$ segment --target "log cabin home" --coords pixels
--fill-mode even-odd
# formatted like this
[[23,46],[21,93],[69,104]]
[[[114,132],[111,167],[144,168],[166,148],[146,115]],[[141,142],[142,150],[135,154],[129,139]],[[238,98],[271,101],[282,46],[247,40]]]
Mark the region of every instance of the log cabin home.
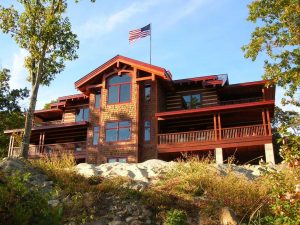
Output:
[[[274,157],[272,141],[271,121],[274,114],[275,94],[275,86],[266,86],[267,81],[260,81],[230,84],[226,74],[196,77],[177,80],[172,78],[172,74],[163,68],[119,55],[117,55],[75,82],[75,87],[81,93],[58,98],[58,103],[52,103],[50,109],[35,111],[29,151],[29,157],[34,158],[56,153],[71,152],[78,162],[85,162],[98,164],[109,162],[140,162],[150,159],[174,160],[184,153],[200,156],[213,155],[217,163],[223,163],[233,154],[239,163],[256,162],[261,158],[268,162],[274,163]],[[20,150],[15,143],[15,133],[22,133],[22,129],[4,131],[10,136],[9,156],[18,155]]]

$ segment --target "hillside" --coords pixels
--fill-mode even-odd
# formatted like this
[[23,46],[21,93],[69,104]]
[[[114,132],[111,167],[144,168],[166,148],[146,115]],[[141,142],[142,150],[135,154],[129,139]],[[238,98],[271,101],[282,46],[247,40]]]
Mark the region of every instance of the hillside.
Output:
[[[166,162],[158,160],[151,160],[138,164],[103,164],[99,166],[84,164],[75,165],[72,157],[66,155],[61,158],[26,161],[22,159],[4,159],[0,164],[0,206],[0,224],[66,224],[73,225],[77,224],[100,225],[104,224],[115,225],[162,224],[166,225],[191,224],[298,224],[299,219],[300,202],[296,195],[295,188],[299,178],[299,168],[290,168],[282,165],[275,168],[265,165],[257,166],[215,165],[208,159],[202,160],[191,158],[184,162]],[[278,205],[273,199],[275,191],[280,193],[285,204]],[[292,207],[286,208],[287,198],[285,198],[287,191],[289,195],[288,202],[292,202]],[[282,210],[280,219],[277,214],[278,210]],[[300,188],[298,184],[298,192]]]

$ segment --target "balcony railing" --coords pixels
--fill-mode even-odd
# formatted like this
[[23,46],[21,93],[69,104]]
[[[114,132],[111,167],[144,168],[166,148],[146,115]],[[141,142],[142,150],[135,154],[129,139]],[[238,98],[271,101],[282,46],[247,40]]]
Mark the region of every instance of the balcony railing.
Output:
[[54,125],[61,124],[65,123],[61,120],[52,120],[54,121],[40,122],[35,122],[34,121],[33,126],[37,127],[44,126]]
[[[175,133],[159,134],[158,137],[158,143],[159,145],[168,144],[173,144],[193,142],[207,142],[218,141],[215,137],[215,131],[213,130],[203,130],[201,131],[181,132]],[[263,125],[255,125],[251,126],[235,127],[221,129],[221,139],[233,139],[249,137],[262,136],[266,136],[265,131]]]
[[209,141],[213,141],[214,139],[214,130],[203,130],[201,131],[182,132],[174,133],[160,134],[158,135],[159,139],[159,144],[171,144],[189,142]]
[[[82,142],[78,142],[60,143],[55,144],[37,145],[30,145],[29,148],[28,155],[33,158],[36,157],[40,157],[54,155],[59,155],[63,153],[75,154],[74,155],[74,157],[77,158],[84,157],[86,153],[86,143],[87,142],[83,141]],[[20,147],[14,147],[13,150],[13,156],[19,156],[21,152],[20,151]]]
[[247,126],[230,128],[226,128],[222,129],[222,139],[233,139],[242,137],[259,136],[263,136],[265,135],[265,131],[263,125],[256,125],[254,126]]

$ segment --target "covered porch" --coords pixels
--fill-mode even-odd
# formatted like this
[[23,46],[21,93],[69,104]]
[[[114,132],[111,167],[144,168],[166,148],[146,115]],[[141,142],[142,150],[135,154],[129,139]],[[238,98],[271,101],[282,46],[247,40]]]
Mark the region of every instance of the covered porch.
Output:
[[[218,112],[214,112],[210,114],[206,113],[190,114],[183,114],[176,116],[173,115],[169,117],[159,118],[158,123],[159,133],[157,137],[157,146],[158,154],[165,158],[167,154],[175,156],[176,154],[184,152],[200,154],[207,151],[214,152],[217,161],[217,156],[223,156],[218,161],[223,162],[226,157],[233,152],[225,149],[244,149],[241,154],[256,155],[255,150],[263,148],[267,144],[272,144],[271,122],[270,120],[272,112],[267,108],[249,108],[246,110],[233,110]],[[271,162],[274,162],[274,156],[270,156],[265,159]]]
[[[54,155],[60,156],[63,153],[68,153],[73,154],[77,162],[84,162],[86,158],[86,143],[87,129],[88,123],[84,121],[83,122],[65,123],[57,123],[45,124],[33,127],[31,134],[29,150],[28,155],[29,158],[37,158]],[[21,138],[23,134],[23,129],[13,130],[4,132],[10,135],[10,142],[9,146],[8,157],[15,157],[20,155],[21,145]]]

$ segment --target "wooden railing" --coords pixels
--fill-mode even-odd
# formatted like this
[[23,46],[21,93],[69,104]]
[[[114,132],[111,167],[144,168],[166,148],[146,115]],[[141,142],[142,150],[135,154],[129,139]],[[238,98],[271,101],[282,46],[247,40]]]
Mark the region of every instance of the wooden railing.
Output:
[[[159,145],[164,144],[174,144],[192,142],[206,142],[217,141],[214,134],[214,130],[204,130],[200,131],[182,132],[175,133],[159,134],[158,137],[158,143]],[[266,136],[265,131],[263,125],[254,125],[250,126],[234,127],[229,128],[225,128],[221,129],[221,139],[232,139],[249,137],[262,136]],[[219,136],[218,139],[220,138]]]
[[[81,157],[85,156],[86,152],[86,143],[87,142],[84,141],[80,142],[76,142],[62,143],[41,145],[31,145],[30,144],[28,153],[29,157],[41,157],[47,155],[58,155],[63,153],[67,153],[74,154],[75,158]],[[20,154],[20,147],[14,147],[13,150],[13,157],[21,155]]]
[[259,97],[255,97],[257,98],[247,98],[239,99],[231,100],[223,101],[219,101],[219,105],[227,105],[236,104],[245,103],[254,102],[258,102],[263,100],[263,98]]
[[158,137],[159,144],[170,144],[181,143],[190,142],[209,141],[213,141],[215,137],[214,136],[214,130],[204,130],[200,131],[182,132],[175,133],[159,134]]
[[228,128],[223,128],[222,131],[222,139],[232,139],[245,137],[258,136],[263,136],[265,135],[265,131],[263,125],[255,125],[253,126],[234,127]]
[[34,122],[33,126],[37,127],[44,126],[53,125],[60,124],[64,123],[63,120],[52,120],[54,121],[40,122]]

